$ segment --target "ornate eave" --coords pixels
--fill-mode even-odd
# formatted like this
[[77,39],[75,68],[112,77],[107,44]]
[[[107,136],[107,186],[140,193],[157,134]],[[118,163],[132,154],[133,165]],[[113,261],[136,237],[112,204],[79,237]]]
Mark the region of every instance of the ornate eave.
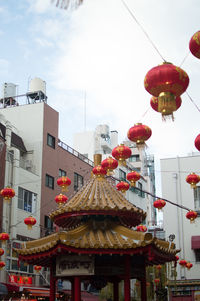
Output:
[[126,200],[125,196],[121,192],[117,191],[115,187],[105,178],[92,177],[88,183],[78,192],[70,199],[68,203],[54,211],[49,215],[52,220],[56,224],[60,227],[67,228],[72,228],[78,226],[81,222],[81,217],[88,216],[100,216],[98,215],[117,217],[121,223],[127,226],[132,227],[137,225],[141,223],[146,217],[146,213],[141,209],[133,205],[133,204]]
[[48,265],[52,257],[57,255],[74,253],[83,254],[120,254],[118,255],[128,254],[132,255],[136,254],[145,255],[147,264],[155,264],[175,260],[175,256],[178,251],[175,248],[174,244],[169,244],[169,242],[158,240],[157,238],[153,238],[150,233],[146,233],[138,232],[128,228],[109,221],[109,220],[102,222],[89,222],[73,230],[67,231],[62,231],[34,241],[27,242],[22,245],[22,249],[15,249],[19,255],[19,259],[34,264]]

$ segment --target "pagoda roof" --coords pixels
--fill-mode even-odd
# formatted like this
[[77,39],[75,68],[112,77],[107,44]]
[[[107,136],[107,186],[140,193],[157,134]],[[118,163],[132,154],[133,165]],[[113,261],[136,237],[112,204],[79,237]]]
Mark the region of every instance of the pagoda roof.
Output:
[[81,253],[94,254],[142,254],[146,256],[148,264],[155,264],[175,260],[175,254],[180,251],[175,249],[175,244],[160,240],[154,237],[149,233],[138,232],[134,230],[111,221],[107,218],[106,220],[100,222],[98,221],[89,221],[73,230],[65,231],[61,231],[40,239],[23,243],[21,249],[15,249],[19,255],[19,259],[34,264],[48,265],[51,261],[51,257],[62,254],[76,253],[81,254]]
[[53,222],[60,227],[67,228],[69,229],[80,225],[84,216],[111,216],[117,218],[121,224],[131,227],[135,226],[141,223],[146,217],[146,213],[141,209],[135,206],[127,200],[122,192],[117,191],[116,187],[106,178],[100,178],[93,176],[86,185],[83,186],[81,190],[76,193],[65,205],[63,205],[54,211],[49,215]]

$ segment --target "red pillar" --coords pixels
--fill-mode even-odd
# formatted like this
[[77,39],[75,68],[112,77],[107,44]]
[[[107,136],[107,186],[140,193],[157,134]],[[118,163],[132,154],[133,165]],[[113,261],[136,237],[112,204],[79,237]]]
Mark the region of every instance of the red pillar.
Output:
[[144,276],[145,277],[141,278],[141,301],[147,301],[147,294],[146,279],[146,268],[144,265]]
[[56,278],[54,277],[55,275],[55,261],[53,258],[52,263],[50,267],[50,301],[55,301],[56,299]]
[[74,301],[81,301],[81,284],[80,277],[76,276],[75,278],[74,276]]
[[71,301],[74,301],[74,279],[72,279],[71,282]]
[[113,283],[113,291],[114,301],[119,301],[119,281],[117,280],[116,279]]
[[131,269],[130,265],[131,265],[130,255],[125,255],[125,269],[124,286],[124,301],[129,301],[131,300],[130,289],[130,267]]

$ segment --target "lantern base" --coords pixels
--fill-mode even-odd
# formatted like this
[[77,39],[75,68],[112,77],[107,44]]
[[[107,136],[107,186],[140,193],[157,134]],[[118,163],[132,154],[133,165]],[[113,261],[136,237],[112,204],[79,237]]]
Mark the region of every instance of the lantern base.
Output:
[[32,230],[32,225],[27,225],[28,230]]
[[120,166],[126,166],[126,160],[122,159],[118,159],[120,160],[118,162]]
[[130,185],[132,187],[136,187],[136,182],[132,182],[131,180]]
[[12,199],[8,197],[4,197],[3,199],[5,203],[6,203],[10,204],[11,200]]
[[166,116],[170,116],[167,118],[170,119],[174,120],[173,113],[177,109],[176,104],[176,100],[175,95],[170,92],[161,92],[158,97],[158,113],[159,111],[162,115],[163,120],[166,120]]

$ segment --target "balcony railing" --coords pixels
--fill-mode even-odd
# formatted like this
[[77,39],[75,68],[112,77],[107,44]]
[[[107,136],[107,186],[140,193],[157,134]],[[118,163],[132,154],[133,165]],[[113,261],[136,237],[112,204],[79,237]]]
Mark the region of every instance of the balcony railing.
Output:
[[94,165],[93,161],[92,161],[77,151],[75,150],[74,149],[63,142],[59,140],[58,142],[58,146],[59,146],[70,153],[77,157],[81,160],[90,165],[90,166],[94,166]]

